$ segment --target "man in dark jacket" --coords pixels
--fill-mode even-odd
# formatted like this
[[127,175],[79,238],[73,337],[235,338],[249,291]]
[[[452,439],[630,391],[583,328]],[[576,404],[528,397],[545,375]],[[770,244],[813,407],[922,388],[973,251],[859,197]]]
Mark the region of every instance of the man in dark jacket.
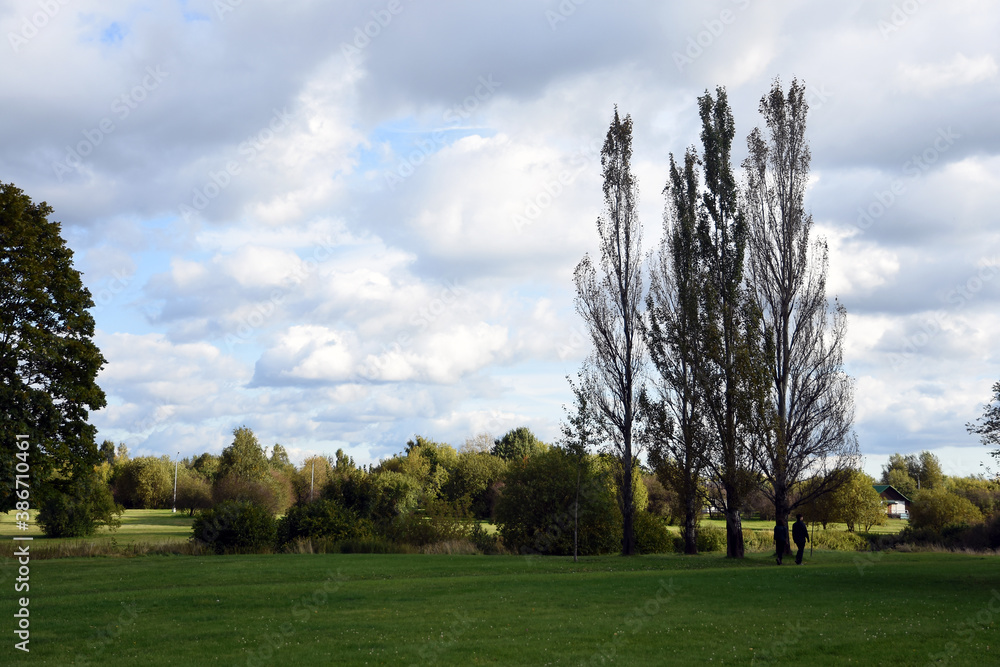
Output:
[[777,565],[781,565],[783,556],[788,544],[788,531],[783,522],[778,518],[773,533],[773,537],[776,549],[775,556]]
[[793,525],[792,534],[793,540],[798,549],[796,556],[796,564],[801,564],[802,562],[805,544],[809,538],[806,524],[803,520],[803,514],[797,514],[797,521]]

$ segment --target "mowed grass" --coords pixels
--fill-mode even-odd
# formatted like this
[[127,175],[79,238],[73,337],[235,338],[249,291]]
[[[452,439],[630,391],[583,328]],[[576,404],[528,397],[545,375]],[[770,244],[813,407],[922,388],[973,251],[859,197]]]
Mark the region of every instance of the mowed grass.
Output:
[[[1,664],[183,665],[224,664],[474,665],[685,664],[925,665],[938,658],[950,665],[997,664],[1000,653],[1000,561],[997,557],[942,553],[870,554],[818,551],[804,565],[777,566],[764,554],[750,554],[743,562],[728,561],[720,555],[584,558],[578,563],[563,557],[382,555],[159,556],[47,560],[31,562],[31,656],[14,651],[12,633],[0,650]],[[15,606],[12,562],[3,559],[0,611],[9,629]]]
[[[910,524],[907,520],[897,519],[887,519],[885,524],[878,526],[873,526],[868,533],[875,534],[897,534]],[[743,520],[741,524],[744,530],[767,531],[772,531],[776,523],[772,520],[755,520]],[[807,523],[810,534],[814,531],[820,532],[824,530],[831,531],[847,531],[846,523],[828,523],[825,530],[820,523]],[[713,526],[725,530],[726,524],[724,519],[706,519],[700,521],[700,526]],[[679,534],[681,530],[681,526],[670,526]],[[789,521],[794,522],[794,516]]]
[[33,536],[35,546],[42,548],[63,544],[76,544],[84,542],[91,542],[97,544],[110,544],[113,540],[120,546],[141,543],[154,545],[178,542],[186,542],[192,533],[193,518],[185,512],[172,513],[170,509],[142,510],[131,509],[125,512],[120,519],[122,524],[115,532],[102,527],[93,536],[84,538],[46,538],[35,520],[37,512],[32,509],[28,530],[20,530],[16,524],[14,512],[0,513],[0,539],[8,539],[14,535]]

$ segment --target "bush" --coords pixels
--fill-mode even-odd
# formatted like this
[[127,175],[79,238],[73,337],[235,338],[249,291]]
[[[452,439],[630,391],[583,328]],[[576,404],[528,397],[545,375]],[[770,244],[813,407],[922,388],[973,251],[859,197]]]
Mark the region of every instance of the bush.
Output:
[[674,545],[672,537],[663,520],[652,513],[643,511],[636,514],[634,520],[634,529],[637,551],[642,554],[668,553],[674,551]]
[[323,490],[323,497],[337,502],[342,506],[353,511],[360,517],[371,521],[381,528],[386,528],[399,516],[416,508],[420,490],[416,481],[402,473],[391,471],[383,471],[376,474],[368,474],[360,470],[351,470],[340,474],[334,474]]
[[249,501],[225,501],[197,515],[193,523],[193,540],[208,546],[218,553],[257,553],[270,551],[275,545],[277,534],[277,523],[269,509],[255,502]]
[[480,553],[487,555],[495,555],[507,553],[498,534],[491,534],[486,531],[480,523],[476,523],[473,527],[469,534],[469,539]]
[[372,538],[373,528],[369,521],[361,519],[354,513],[332,500],[320,500],[312,503],[296,505],[278,522],[277,532],[279,544],[285,544],[299,538],[324,538],[333,541],[367,539]]
[[424,546],[435,543],[468,538],[471,528],[464,508],[442,501],[429,501],[424,509],[400,515],[387,530],[387,535],[396,542],[418,546]]
[[[505,546],[514,553],[569,555],[573,554],[574,511],[577,495],[578,458],[561,449],[553,448],[510,464],[501,498],[496,510],[496,521]],[[616,502],[610,475],[599,467],[594,457],[585,457],[580,472],[579,513],[579,555],[593,555],[611,553],[621,548],[622,518]]]
[[812,546],[816,548],[823,548],[832,550],[847,551],[868,551],[871,542],[865,537],[855,533],[845,532],[837,530],[817,530],[811,532],[810,537],[812,541]]
[[107,485],[101,482],[96,473],[91,471],[79,474],[71,480],[54,480],[52,488],[42,494],[39,510],[36,520],[48,537],[85,537],[93,534],[100,525],[106,525],[113,530],[120,526],[120,516],[125,509],[120,505],[116,504]]
[[[705,526],[699,528],[697,539],[698,552],[726,551],[726,533],[725,529],[714,526]],[[681,550],[683,551],[683,545]]]
[[773,532],[765,530],[743,530],[744,540],[744,547],[745,551],[754,552],[760,552],[775,551],[775,546],[773,540]]
[[948,524],[973,524],[983,521],[983,515],[976,506],[966,498],[941,488],[919,490],[914,498],[910,513],[910,526],[916,530],[927,528],[940,533]]
[[909,545],[922,546],[942,546],[948,549],[966,549],[982,551],[1000,549],[1000,514],[996,514],[988,520],[971,525],[963,524],[949,524],[944,526],[939,530],[930,526],[917,527],[909,526],[900,533],[899,539]]

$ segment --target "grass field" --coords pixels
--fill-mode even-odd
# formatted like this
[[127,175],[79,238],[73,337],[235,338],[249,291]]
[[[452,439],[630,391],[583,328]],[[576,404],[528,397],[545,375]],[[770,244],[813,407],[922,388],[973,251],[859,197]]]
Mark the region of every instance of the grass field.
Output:
[[587,558],[576,564],[569,558],[396,555],[292,555],[207,557],[161,556],[44,560],[30,563],[31,656],[15,651],[10,628],[15,607],[10,558],[0,565],[3,594],[0,606],[7,642],[0,650],[1,664],[186,665],[217,664],[453,664],[457,665],[614,664],[868,664],[923,665],[938,657],[950,665],[996,664],[1000,637],[1000,561],[995,557],[932,553],[874,555],[819,551],[804,566],[777,566],[764,554],[752,554],[743,562],[730,562],[718,555]]
[[110,543],[113,538],[118,545],[124,546],[139,542],[149,544],[160,544],[172,542],[186,542],[191,535],[193,519],[185,512],[173,513],[169,510],[127,510],[121,518],[122,526],[113,532],[105,528],[100,529],[92,538],[46,538],[35,520],[35,511],[31,512],[32,517],[27,531],[17,530],[14,513],[0,513],[0,539],[8,539],[15,535],[30,536],[34,537],[36,547],[44,548],[62,544],[73,544],[83,542]]
[[[897,534],[908,525],[908,521],[897,519],[888,519],[883,526],[873,526],[870,533],[875,534]],[[768,520],[743,520],[741,524],[744,530],[755,530],[768,531],[774,528],[774,521]],[[726,524],[724,519],[702,519],[700,526],[713,526],[725,529]],[[826,530],[833,531],[847,531],[847,524],[837,523],[828,523]],[[810,533],[814,530],[819,531],[825,530],[818,522],[815,526],[808,524]],[[681,526],[671,526],[673,530],[679,534],[681,530]],[[793,517],[790,521],[795,521]]]
[[[1000,557],[944,553],[872,554],[817,550],[804,566],[776,566],[768,554],[751,554],[742,562],[728,561],[719,554],[584,558],[578,563],[558,557],[381,555],[168,556],[72,558],[31,561],[29,593],[14,593],[15,563],[9,558],[0,559],[0,610],[8,643],[0,648],[0,664],[48,665],[355,664],[360,665],[799,664],[1000,665]],[[190,518],[161,510],[129,511],[114,539],[120,544],[182,542],[189,536]],[[14,650],[13,616],[22,595],[30,596],[31,654]],[[11,515],[0,515],[0,537],[7,555],[16,530]],[[32,550],[64,541],[36,538]]]

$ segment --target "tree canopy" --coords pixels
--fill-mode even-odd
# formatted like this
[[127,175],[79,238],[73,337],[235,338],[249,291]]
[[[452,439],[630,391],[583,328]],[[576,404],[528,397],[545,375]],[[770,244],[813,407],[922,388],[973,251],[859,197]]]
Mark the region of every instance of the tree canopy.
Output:
[[89,472],[101,457],[95,440],[96,429],[88,422],[89,412],[104,407],[107,399],[95,380],[105,361],[94,341],[94,320],[89,311],[95,304],[73,264],[73,255],[61,235],[61,224],[47,219],[54,210],[44,202],[35,204],[23,191],[11,184],[0,183],[0,444],[0,511],[13,509],[15,435],[29,435],[32,486],[64,487],[68,490],[73,474],[79,471]]

